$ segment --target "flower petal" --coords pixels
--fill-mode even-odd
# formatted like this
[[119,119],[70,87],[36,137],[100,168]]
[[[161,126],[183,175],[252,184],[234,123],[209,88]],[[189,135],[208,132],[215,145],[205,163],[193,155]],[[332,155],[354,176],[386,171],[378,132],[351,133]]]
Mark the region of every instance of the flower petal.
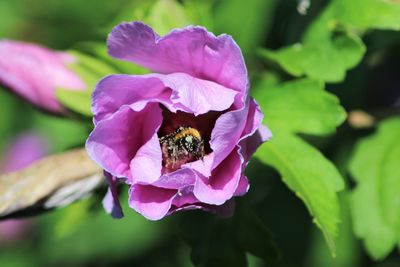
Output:
[[148,101],[161,103],[173,112],[180,110],[197,115],[206,113],[211,110],[216,111],[222,111],[228,109],[233,103],[237,92],[210,81],[203,80],[195,78],[183,73],[175,73],[167,75],[158,74],[138,75],[111,75],[104,78],[98,83],[93,94],[92,101],[93,99],[92,109],[96,122],[110,116],[119,109],[122,105],[129,105],[136,110],[141,109]]
[[[151,76],[129,75],[119,74],[121,75],[111,75],[104,78],[97,84],[92,97],[92,110],[96,121],[106,119],[118,110],[122,106],[146,100],[155,100],[161,102],[170,100],[171,90],[165,87],[163,83],[157,78]],[[141,108],[136,108],[137,110]]]
[[261,144],[266,141],[272,137],[272,135],[270,131],[267,127],[262,125],[262,121],[264,116],[260,108],[255,100],[251,98],[249,105],[249,110],[247,118],[247,122],[239,142],[239,146],[241,147],[240,152],[244,159],[244,162],[247,163],[252,155]]
[[152,185],[159,187],[173,189],[178,189],[192,185],[196,182],[197,175],[192,169],[186,168],[182,168],[170,173],[165,174],[160,177],[158,181],[157,181]]
[[224,203],[233,196],[238,186],[241,177],[242,163],[240,155],[239,156],[238,152],[236,148],[217,168],[213,170],[211,177],[208,180],[206,177],[199,175],[200,176],[197,180],[193,190],[194,195],[202,202],[207,204],[220,205]]
[[110,34],[107,42],[110,55],[116,58],[133,62],[151,69],[160,73],[172,73],[179,72],[186,73],[198,78],[214,81],[224,86],[240,92],[247,93],[248,83],[247,72],[242,54],[239,47],[230,36],[224,34],[217,37],[202,27],[192,26],[181,29],[175,29],[165,36],[160,37],[148,26],[140,22],[135,21],[130,23],[122,23],[115,27]]
[[248,191],[250,186],[249,183],[249,182],[246,176],[242,175],[239,181],[239,183],[236,190],[234,194],[234,196],[241,196],[245,195]]
[[152,74],[152,76],[157,77],[162,80],[165,86],[171,88],[173,92],[171,97],[171,101],[176,104],[180,104],[186,107],[187,112],[192,113],[197,116],[198,115],[206,113],[210,111],[222,111],[228,109],[233,103],[237,92],[231,89],[229,89],[214,82],[196,78],[184,73],[172,73],[174,74],[164,75]]
[[177,193],[177,190],[166,189],[152,186],[150,185],[144,185],[136,184],[131,186],[129,193],[129,206],[145,217],[150,220],[158,220],[164,217],[168,212],[171,207],[172,200]]
[[246,124],[246,119],[248,112],[248,105],[247,105],[241,109],[228,112],[222,115],[218,118],[212,131],[210,143],[211,148],[214,152],[215,156],[214,157],[213,168],[217,167],[231,152],[236,146],[243,132],[243,130]]
[[102,204],[107,213],[112,214],[110,215],[114,218],[121,218],[124,216],[123,213],[120,203],[118,199],[118,195],[116,186],[117,184],[117,179],[108,173],[104,172],[105,177],[107,181],[109,187],[107,193],[103,199]]
[[130,168],[132,177],[131,183],[143,183],[150,184],[158,180],[161,175],[162,165],[162,154],[159,139],[157,134],[158,129],[157,128],[150,140],[141,147],[137,152],[130,164]]
[[105,120],[98,122],[88,139],[86,143],[86,148],[91,158],[101,166],[106,171],[117,177],[125,177],[131,180],[132,176],[129,166],[131,161],[141,146],[153,137],[162,123],[162,111],[158,104],[149,102],[143,110],[139,111],[134,111],[128,106],[124,106],[112,116]]

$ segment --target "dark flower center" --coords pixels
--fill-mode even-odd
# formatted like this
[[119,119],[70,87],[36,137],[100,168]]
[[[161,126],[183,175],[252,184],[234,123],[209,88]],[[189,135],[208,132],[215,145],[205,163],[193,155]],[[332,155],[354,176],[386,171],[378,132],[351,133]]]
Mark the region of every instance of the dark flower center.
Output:
[[171,172],[177,170],[184,164],[202,159],[206,155],[212,152],[209,142],[212,130],[215,124],[216,119],[220,116],[221,112],[210,112],[206,114],[195,116],[191,114],[179,111],[174,113],[162,106],[163,112],[163,122],[158,133],[160,144],[162,152],[164,172]]
[[184,164],[190,162],[195,161],[199,159],[203,159],[204,155],[205,155],[204,142],[198,130],[189,126],[181,126],[170,134],[165,135],[160,138],[160,142],[162,150],[163,158],[163,166],[169,170],[175,170],[179,168]]

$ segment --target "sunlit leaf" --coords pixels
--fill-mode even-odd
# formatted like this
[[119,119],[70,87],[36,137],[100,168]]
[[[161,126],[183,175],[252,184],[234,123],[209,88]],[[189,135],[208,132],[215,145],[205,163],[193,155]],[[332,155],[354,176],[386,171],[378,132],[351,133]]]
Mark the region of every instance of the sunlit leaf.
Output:
[[245,55],[250,55],[254,54],[256,48],[262,44],[274,17],[274,12],[277,1],[275,0],[249,0],[244,4],[242,0],[226,0],[224,1],[217,1],[215,21],[215,27],[218,32],[231,34],[243,51]]
[[269,85],[267,79],[264,79],[255,86],[254,97],[260,104],[264,108],[265,116],[264,122],[272,129],[285,130],[292,132],[319,135],[323,135],[331,133],[335,131],[337,126],[341,124],[346,118],[346,114],[344,110],[340,105],[337,97],[325,91],[323,83],[310,80],[298,80],[281,84]]
[[258,149],[255,156],[262,162],[272,166],[279,171],[283,180],[288,186],[305,203],[317,226],[321,229],[330,248],[333,254],[335,251],[334,237],[336,237],[340,220],[339,204],[337,192],[343,189],[344,185],[341,177],[334,165],[328,160],[316,149],[298,137],[288,133],[275,131],[273,138]]
[[353,158],[350,165],[350,171],[357,183],[357,188],[353,191],[351,201],[351,209],[353,216],[354,229],[357,236],[363,239],[368,252],[376,259],[381,259],[390,253],[390,252],[400,240],[400,138],[400,118],[392,118],[384,121],[380,124],[376,133],[360,141],[355,150]]
[[360,39],[354,35],[349,35],[343,34],[321,41],[300,43],[274,51],[264,49],[260,51],[260,55],[266,59],[275,61],[289,73],[297,77],[306,76],[318,80],[330,82],[339,82],[344,80],[347,71],[357,65],[361,60],[366,50],[364,45]]
[[91,107],[91,94],[92,92],[88,90],[82,91],[73,91],[66,89],[58,89],[56,92],[57,97],[60,102],[66,107],[67,107],[75,112],[88,116],[92,116]]

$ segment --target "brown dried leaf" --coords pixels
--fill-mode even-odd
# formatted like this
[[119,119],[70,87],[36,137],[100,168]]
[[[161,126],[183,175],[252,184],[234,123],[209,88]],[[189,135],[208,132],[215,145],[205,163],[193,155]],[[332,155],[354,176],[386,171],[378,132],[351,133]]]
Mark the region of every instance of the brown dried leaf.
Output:
[[90,159],[84,149],[76,149],[64,153],[50,156],[37,161],[31,165],[19,171],[6,174],[0,176],[0,217],[9,216],[17,212],[41,209],[47,209],[68,204],[75,200],[85,197],[89,193],[100,185],[103,180],[102,170]]

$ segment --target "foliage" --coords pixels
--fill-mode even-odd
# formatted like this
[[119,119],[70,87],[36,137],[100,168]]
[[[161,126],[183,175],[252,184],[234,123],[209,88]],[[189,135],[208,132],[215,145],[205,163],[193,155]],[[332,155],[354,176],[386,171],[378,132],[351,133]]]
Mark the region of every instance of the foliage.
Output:
[[[35,1],[0,1],[0,36],[36,42],[52,47],[66,49],[78,59],[70,66],[87,84],[86,90],[76,92],[57,87],[56,97],[70,112],[65,116],[56,116],[42,112],[10,93],[6,87],[0,89],[0,148],[4,148],[17,133],[33,130],[48,139],[53,152],[61,152],[83,145],[92,126],[90,104],[92,91],[101,77],[116,73],[145,74],[147,69],[108,57],[105,41],[111,28],[122,21],[141,20],[149,24],[162,36],[173,28],[189,25],[203,25],[216,34],[227,33],[232,35],[243,51],[251,80],[251,93],[265,113],[263,122],[273,133],[272,139],[260,147],[246,172],[251,184],[249,194],[236,200],[236,210],[232,218],[220,218],[214,215],[194,211],[172,216],[160,222],[148,222],[125,206],[126,219],[114,220],[105,215],[100,205],[105,188],[99,189],[91,198],[36,218],[30,238],[0,251],[0,262],[6,266],[45,266],[63,264],[78,266],[102,265],[173,266],[307,266],[315,267],[328,266],[354,267],[369,266],[398,266],[400,258],[395,249],[400,247],[400,120],[398,113],[400,94],[398,74],[400,58],[400,2],[396,0],[312,0],[306,17],[295,11],[299,1],[229,0],[121,0],[109,2],[103,6],[96,1]],[[351,116],[356,108],[369,112],[375,120],[365,129],[354,129]],[[273,213],[268,207],[285,207],[278,213]],[[289,246],[296,241],[302,244],[302,248]],[[302,229],[300,214],[306,218]],[[290,258],[298,252],[302,258]],[[47,9],[37,8],[46,2]],[[286,202],[291,193],[295,198]],[[301,230],[306,237],[298,235]],[[273,198],[276,193],[282,198]]]

